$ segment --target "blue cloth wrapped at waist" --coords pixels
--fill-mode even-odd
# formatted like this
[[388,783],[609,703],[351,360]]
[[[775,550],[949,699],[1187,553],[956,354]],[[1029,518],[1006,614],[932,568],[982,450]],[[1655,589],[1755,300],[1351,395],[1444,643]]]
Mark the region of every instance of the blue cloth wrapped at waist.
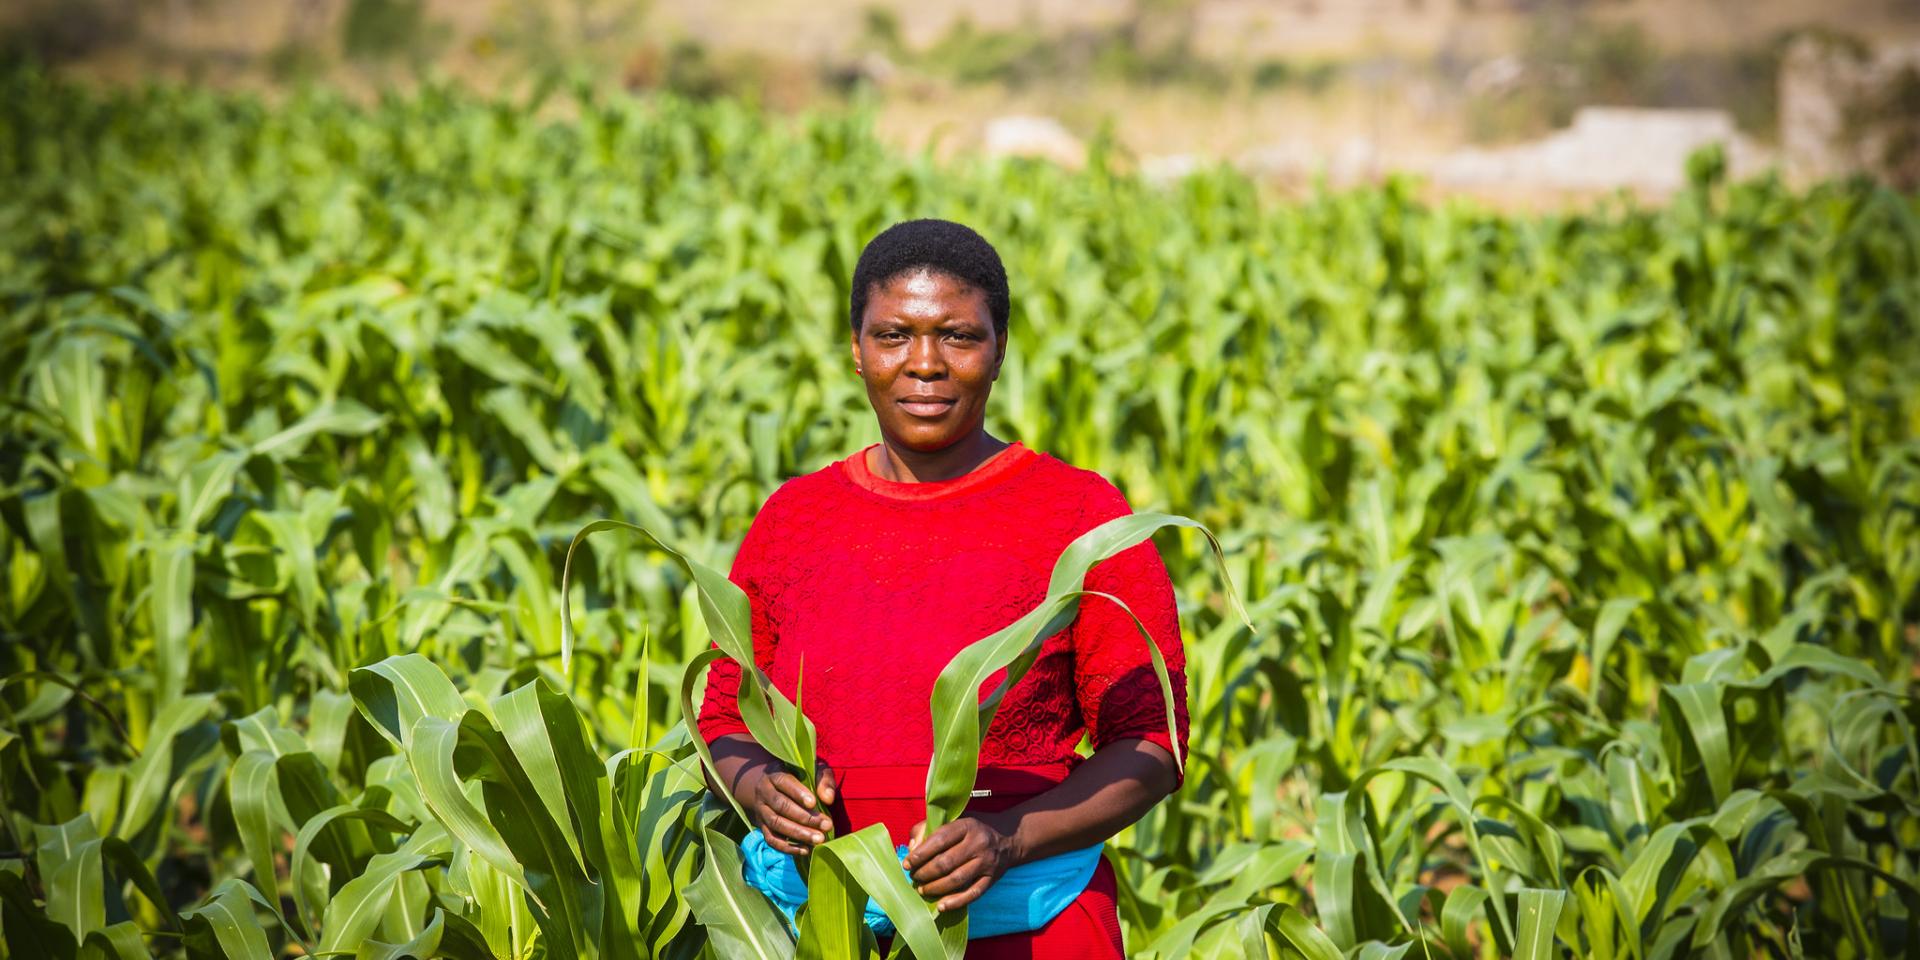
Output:
[[[968,907],[968,939],[1038,930],[1060,914],[1085,890],[1097,868],[1103,846],[1099,844],[1012,867]],[[798,909],[807,900],[807,886],[791,856],[773,849],[757,828],[741,840],[744,880],[770,898],[793,927]],[[864,908],[864,922],[878,936],[892,936],[895,927],[870,898]],[[907,848],[899,845],[896,852],[904,858]]]

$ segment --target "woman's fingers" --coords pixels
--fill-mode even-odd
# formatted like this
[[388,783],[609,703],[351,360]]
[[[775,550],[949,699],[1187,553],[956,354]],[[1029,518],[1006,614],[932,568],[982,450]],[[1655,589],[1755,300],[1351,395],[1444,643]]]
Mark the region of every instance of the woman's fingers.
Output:
[[837,797],[837,778],[831,768],[822,763],[817,767],[815,792],[822,805],[830,805],[834,803]]
[[808,849],[804,846],[773,833],[762,831],[767,840],[767,845],[775,851],[792,856],[808,856]]
[[960,893],[952,896],[945,897],[938,902],[937,909],[944,912],[961,908],[978,899],[993,882],[993,878],[989,876],[981,876]]
[[766,816],[761,826],[762,832],[771,837],[775,835],[805,847],[824,842],[825,837],[819,830],[812,826],[775,813]]
[[809,790],[792,774],[783,772],[775,776],[772,782],[779,792],[792,800],[809,809],[817,807],[817,801],[813,792]]
[[808,851],[808,845],[790,838],[786,832],[793,826],[782,819],[770,817],[759,828],[769,847],[779,852],[793,856],[805,856]]
[[770,792],[765,801],[768,806],[783,815],[796,820],[811,820],[815,814],[805,806],[799,798],[782,790],[777,789]]
[[812,838],[831,826],[830,820],[821,815],[805,809],[791,797],[784,795],[775,795],[766,805],[770,812],[800,827],[811,842],[823,842]]
[[984,863],[977,859],[964,858],[946,869],[940,869],[944,865],[940,859],[929,865],[928,871],[939,870],[935,878],[921,884],[916,890],[924,897],[943,897],[960,892],[973,884],[987,873]]
[[[935,831],[929,836],[924,836],[911,848],[906,860],[906,867],[919,881],[924,868],[934,859],[958,843],[966,834],[954,824],[948,824]],[[946,871],[926,872],[926,880],[938,876]]]
[[786,811],[786,815],[798,821],[813,823],[821,830],[830,830],[832,826],[831,818],[823,811],[814,793],[791,774],[781,773],[773,782],[779,794],[794,809]]
[[972,818],[963,818],[944,826],[922,839],[912,849],[904,862],[918,893],[929,898],[939,898],[942,910],[955,909],[971,902],[1010,865],[1012,854],[1002,829],[986,821]]
[[[935,856],[917,869],[911,870],[911,874],[916,883],[928,886],[953,876],[977,860],[977,851],[969,845],[958,844]],[[923,891],[937,893],[942,891],[927,891]]]

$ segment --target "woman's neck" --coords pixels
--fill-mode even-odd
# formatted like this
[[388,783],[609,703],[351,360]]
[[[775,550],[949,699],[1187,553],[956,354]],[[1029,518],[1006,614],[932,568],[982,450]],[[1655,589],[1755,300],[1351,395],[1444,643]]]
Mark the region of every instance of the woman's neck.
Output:
[[936,451],[916,451],[885,439],[868,454],[868,470],[884,480],[906,483],[938,482],[966,475],[1009,446],[1007,442],[994,438],[982,428],[968,438]]

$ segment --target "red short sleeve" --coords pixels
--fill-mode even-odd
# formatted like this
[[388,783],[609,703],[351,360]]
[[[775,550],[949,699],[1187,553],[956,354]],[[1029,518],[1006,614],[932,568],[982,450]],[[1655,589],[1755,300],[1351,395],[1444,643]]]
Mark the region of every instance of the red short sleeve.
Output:
[[[772,601],[769,592],[769,550],[775,539],[771,511],[764,508],[750,526],[730,570],[729,579],[747,594],[751,607],[751,629],[756,662],[763,672],[771,669],[777,637],[770,614]],[[738,689],[741,677],[740,666],[730,658],[724,657],[714,661],[709,668],[707,684],[697,723],[699,735],[709,742],[728,735],[748,732],[738,710]]]
[[[1085,598],[1071,632],[1077,699],[1094,750],[1121,739],[1143,739],[1173,751],[1166,715],[1166,702],[1152,667],[1150,655],[1133,619],[1115,604],[1098,598]],[[1189,726],[1184,655],[1173,588],[1161,557],[1151,541],[1134,546],[1095,566],[1088,575],[1086,588],[1122,599],[1146,628],[1165,661],[1171,683],[1180,756],[1184,759]],[[1088,528],[1132,512],[1123,495],[1109,486],[1092,502]]]

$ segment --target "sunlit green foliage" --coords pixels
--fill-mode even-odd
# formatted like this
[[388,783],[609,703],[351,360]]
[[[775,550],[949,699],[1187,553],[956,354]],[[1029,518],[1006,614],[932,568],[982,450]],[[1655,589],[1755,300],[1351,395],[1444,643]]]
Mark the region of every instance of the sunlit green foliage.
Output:
[[[1226,172],[1155,189],[1094,160],[1083,174],[1026,164],[934,164],[886,153],[855,118],[772,120],[727,102],[485,102],[435,89],[361,108],[320,93],[264,102],[190,90],[86,94],[19,71],[0,79],[0,564],[0,947],[8,957],[348,953],[364,956],[736,956],[767,912],[747,900],[724,924],[726,841],[741,825],[703,786],[683,726],[683,670],[712,639],[685,569],[639,540],[595,536],[572,557],[572,663],[562,668],[561,565],[572,536],[600,517],[637,522],[720,569],[768,491],[872,440],[871,415],[845,356],[844,284],[864,238],[907,215],[951,216],[978,226],[1006,255],[1018,305],[993,428],[1116,479],[1139,508],[1188,514],[1218,532],[1256,632],[1235,619],[1202,536],[1160,536],[1185,617],[1194,731],[1184,791],[1113,845],[1130,948],[1170,956],[1895,956],[1920,948],[1920,755],[1913,733],[1920,596],[1920,208],[1866,184],[1724,186],[1706,161],[1668,208],[1517,217],[1419,202],[1401,185],[1278,205]],[[863,883],[853,857],[813,873],[816,885]]]

